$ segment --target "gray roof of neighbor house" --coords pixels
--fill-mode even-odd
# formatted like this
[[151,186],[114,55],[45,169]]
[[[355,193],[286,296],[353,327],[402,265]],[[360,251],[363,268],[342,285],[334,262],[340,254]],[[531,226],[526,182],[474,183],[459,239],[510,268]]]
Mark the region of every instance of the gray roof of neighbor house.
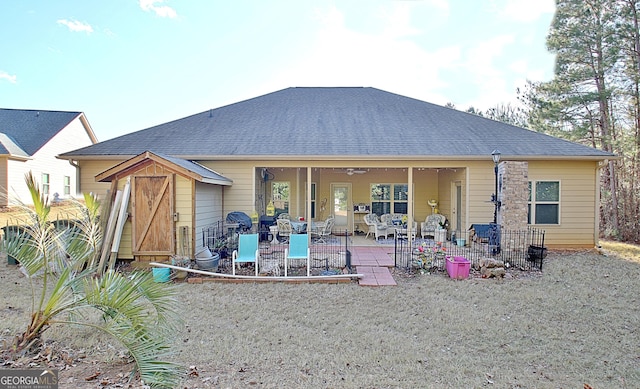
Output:
[[28,157],[34,154],[82,112],[71,112],[36,110],[4,109],[0,109],[0,154],[9,154],[15,156]]
[[369,87],[299,87],[286,89],[207,111],[125,135],[60,155],[65,158],[94,158],[110,156],[134,156],[146,150],[187,159],[291,158],[295,157],[394,158],[414,158],[453,159],[486,158],[495,149],[499,149],[503,156],[537,158],[562,157],[604,159],[613,154],[557,138],[452,109]]

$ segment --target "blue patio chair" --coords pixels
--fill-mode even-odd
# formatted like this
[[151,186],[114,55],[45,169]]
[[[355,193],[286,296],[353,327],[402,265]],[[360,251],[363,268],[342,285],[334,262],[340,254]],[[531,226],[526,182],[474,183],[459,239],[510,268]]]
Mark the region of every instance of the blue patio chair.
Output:
[[291,234],[289,242],[289,246],[285,250],[285,268],[284,273],[286,278],[288,270],[288,260],[295,260],[306,259],[307,276],[310,276],[310,251],[308,241],[308,234]]
[[232,274],[235,275],[236,264],[253,262],[255,266],[255,275],[258,276],[258,261],[259,257],[258,238],[258,234],[239,234],[238,249],[233,251],[232,256]]

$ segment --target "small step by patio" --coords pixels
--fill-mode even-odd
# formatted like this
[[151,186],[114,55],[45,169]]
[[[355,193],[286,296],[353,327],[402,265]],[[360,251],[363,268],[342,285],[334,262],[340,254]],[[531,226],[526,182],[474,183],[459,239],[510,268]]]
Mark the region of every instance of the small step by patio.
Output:
[[393,278],[390,272],[388,267],[376,266],[364,266],[360,265],[356,267],[356,273],[363,274],[363,277],[359,281],[359,286],[396,286],[397,284]]
[[388,268],[394,267],[392,248],[384,247],[367,246],[363,247],[359,246],[351,247],[351,263],[355,268],[357,273],[363,274],[363,276],[359,281],[359,285],[364,286],[393,286],[397,285]]

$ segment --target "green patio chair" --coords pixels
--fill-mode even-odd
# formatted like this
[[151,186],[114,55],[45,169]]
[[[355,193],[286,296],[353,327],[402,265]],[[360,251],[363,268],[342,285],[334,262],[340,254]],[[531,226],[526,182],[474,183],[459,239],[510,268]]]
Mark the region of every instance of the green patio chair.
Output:
[[233,251],[232,256],[232,274],[235,275],[236,264],[253,262],[255,266],[255,275],[258,276],[258,261],[259,257],[258,238],[258,234],[239,234],[238,249]]
[[289,246],[285,250],[285,267],[284,274],[286,278],[288,270],[288,260],[297,260],[306,259],[307,276],[310,276],[310,251],[308,241],[308,234],[292,234],[290,237]]

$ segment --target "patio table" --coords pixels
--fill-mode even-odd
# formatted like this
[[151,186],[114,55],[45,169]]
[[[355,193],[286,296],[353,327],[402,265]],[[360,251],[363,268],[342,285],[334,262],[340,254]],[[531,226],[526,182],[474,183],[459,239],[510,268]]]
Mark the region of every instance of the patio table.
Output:
[[[394,230],[394,238],[397,239],[407,239],[408,237],[408,228],[400,227],[395,227]],[[414,229],[410,232],[412,233],[412,238],[415,239],[416,237],[416,229]]]
[[307,232],[307,222],[305,221],[290,221],[293,233],[302,234]]

